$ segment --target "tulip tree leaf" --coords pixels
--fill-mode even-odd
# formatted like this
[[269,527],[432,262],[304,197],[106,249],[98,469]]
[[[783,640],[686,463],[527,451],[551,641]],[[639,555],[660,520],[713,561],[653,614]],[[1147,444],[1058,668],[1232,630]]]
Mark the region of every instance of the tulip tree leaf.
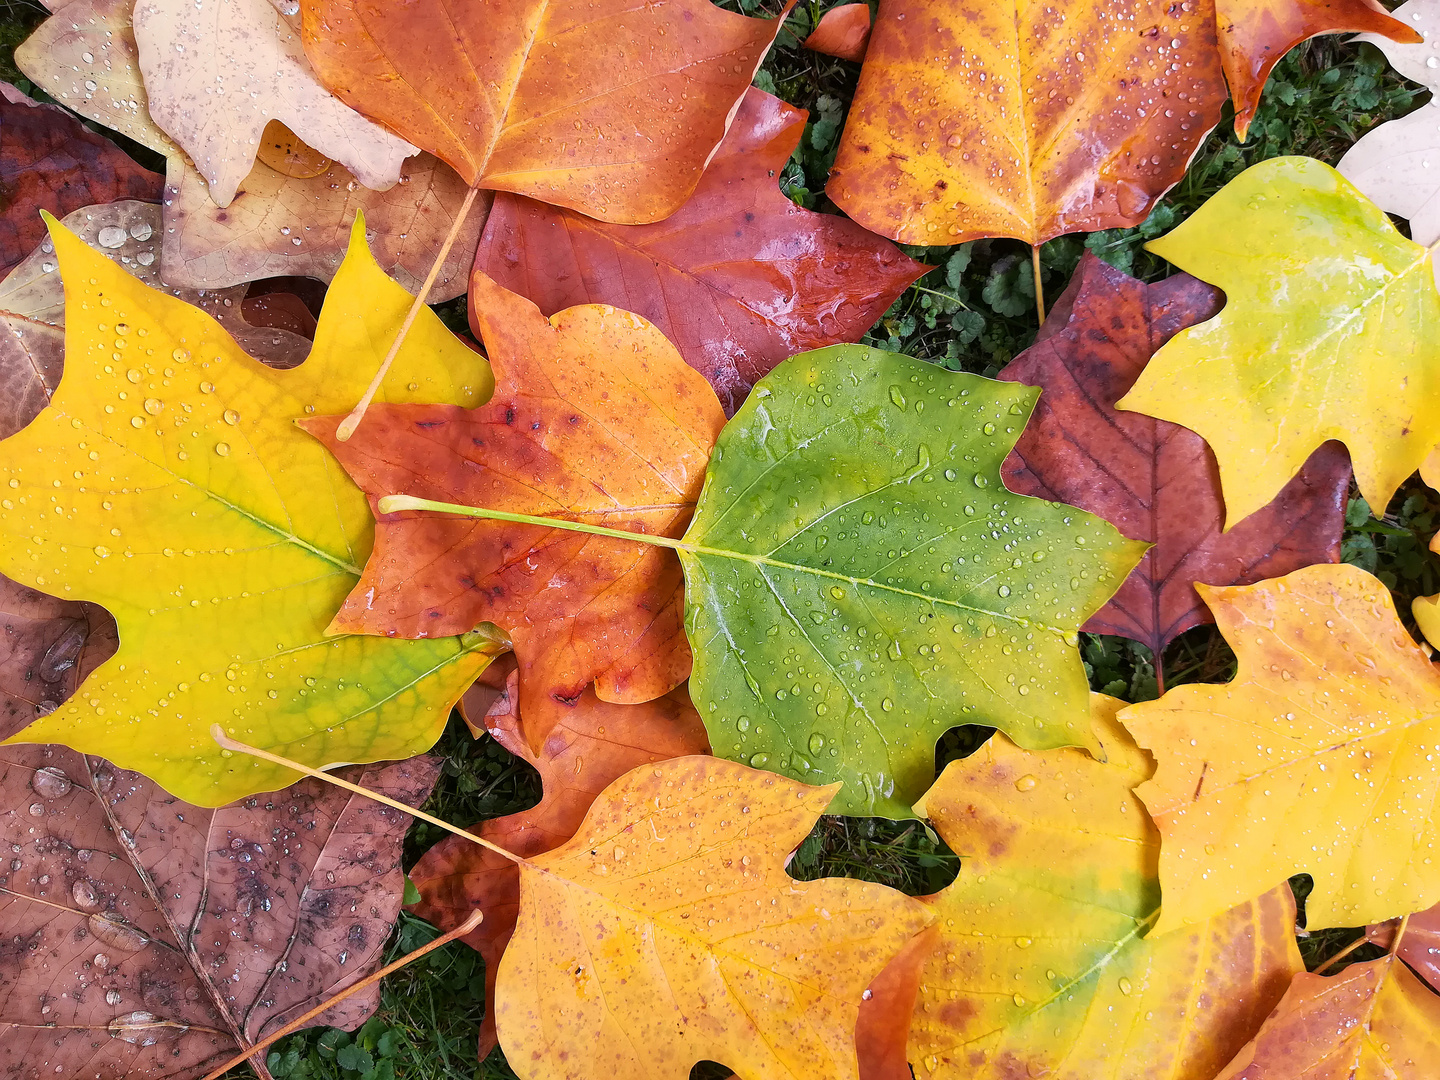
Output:
[[856,346],[838,346],[792,357],[764,379],[719,438],[694,521],[679,548],[687,583],[687,625],[695,658],[691,687],[716,753],[817,783],[845,781],[834,812],[905,817],[933,779],[934,743],[951,726],[969,723],[994,724],[1028,749],[1094,744],[1087,722],[1088,685],[1074,638],[1079,626],[1108,599],[1146,550],[1097,517],[1071,507],[1009,493],[1001,482],[1000,467],[1024,426],[1037,394],[1029,388],[953,373],[912,358]]

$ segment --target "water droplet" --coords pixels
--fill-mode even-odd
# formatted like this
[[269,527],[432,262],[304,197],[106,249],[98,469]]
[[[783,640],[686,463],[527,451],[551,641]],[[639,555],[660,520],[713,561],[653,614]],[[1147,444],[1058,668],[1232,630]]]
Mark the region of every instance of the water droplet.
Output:
[[228,456],[231,448],[228,443],[220,442],[215,445],[214,450],[217,455],[223,457]]
[[71,782],[63,771],[54,767],[45,767],[36,771],[31,780],[31,786],[35,793],[46,799],[61,797],[69,793],[72,787]]
[[982,474],[977,473],[972,477],[974,485],[978,488],[983,488],[987,487],[989,483],[989,479]]
[[749,763],[753,768],[762,768],[766,766],[770,759],[768,753],[757,753],[750,758]]
[[143,407],[148,414],[152,415],[157,415],[163,410],[163,402],[155,398],[146,398],[143,403]]
[[223,414],[223,418],[226,424],[233,426],[238,424],[240,417],[239,413],[232,409],[226,409]]
[[889,396],[893,404],[897,407],[903,410],[906,408],[907,402],[902,390],[899,386],[891,385],[889,388]]
[[1119,979],[1118,984],[1121,993],[1127,996],[1131,994],[1133,987],[1132,982],[1127,978],[1123,977]]
[[1026,792],[1033,790],[1038,785],[1038,779],[1032,774],[1026,774],[1016,780],[1014,785],[1017,791]]
[[993,436],[996,432],[996,425],[993,423],[985,423],[982,428],[983,433],[987,436]]
[[825,743],[824,736],[817,732],[812,734],[808,741],[808,748],[812,754],[818,754],[823,750]]

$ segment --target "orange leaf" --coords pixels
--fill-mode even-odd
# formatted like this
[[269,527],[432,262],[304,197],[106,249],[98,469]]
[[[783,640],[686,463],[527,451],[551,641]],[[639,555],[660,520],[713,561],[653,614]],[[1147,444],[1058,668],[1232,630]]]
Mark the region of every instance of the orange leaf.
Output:
[[305,52],[320,80],[344,101],[447,162],[472,186],[516,192],[615,222],[640,223],[664,219],[690,195],[781,24],[726,12],[703,0],[637,5],[625,0],[493,0],[446,6],[438,0],[417,0],[404,4],[363,4],[356,0],[302,0]]
[[[336,417],[307,420],[303,426],[322,440],[371,499],[396,493],[569,519],[626,530],[678,536],[691,518],[710,452],[725,416],[712,390],[652,325],[637,316],[602,306],[573,307],[546,320],[532,304],[478,275],[472,285],[471,313],[486,344],[497,382],[493,398],[477,410],[440,405],[374,407],[351,441],[335,440]],[[537,526],[406,512],[379,516],[375,549],[362,578],[333,622],[331,630],[411,637],[444,636],[489,620],[509,632],[520,667],[521,711],[531,745],[537,749],[546,736],[544,694],[570,704],[592,685],[602,700],[632,703],[656,698],[687,678],[691,659],[681,623],[681,568],[672,553],[655,547]]]
[[[573,837],[594,799],[613,781],[638,766],[673,757],[709,753],[709,745],[703,725],[683,686],[656,700],[638,705],[618,705],[602,702],[589,689],[571,706],[540,698],[541,708],[556,715],[544,725],[551,731],[537,753],[532,751],[520,729],[517,674],[512,668],[504,692],[484,714],[484,725],[501,745],[537,769],[544,789],[540,804],[529,810],[481,823],[471,831],[519,855],[528,856],[550,850]],[[494,989],[501,956],[513,933],[520,900],[519,872],[513,861],[452,836],[431,848],[410,873],[423,898],[412,910],[444,930],[457,926],[476,908],[484,912],[484,923],[464,940],[484,956],[487,997],[492,1003],[482,1024],[480,1058],[494,1046]]]
[[871,30],[871,15],[868,3],[855,3],[838,6],[827,11],[818,22],[815,29],[803,42],[803,48],[845,60],[858,62],[864,59]]
[[906,1057],[909,1033],[926,964],[940,941],[940,926],[932,925],[909,942],[873,980],[862,997],[856,1028],[856,1041],[860,1080],[914,1080]]
[[1376,0],[1215,0],[1220,51],[1225,73],[1235,105],[1235,129],[1241,140],[1245,139],[1266,82],[1275,64],[1294,46],[1316,35],[1343,32],[1372,32],[1400,42],[1418,43],[1424,40],[1417,31],[1389,15]]
[[[1405,931],[1396,953],[1423,979],[1440,993],[1440,903],[1428,909],[1412,915],[1405,924]],[[1398,921],[1369,925],[1366,934],[1368,939],[1383,948],[1392,948]]]

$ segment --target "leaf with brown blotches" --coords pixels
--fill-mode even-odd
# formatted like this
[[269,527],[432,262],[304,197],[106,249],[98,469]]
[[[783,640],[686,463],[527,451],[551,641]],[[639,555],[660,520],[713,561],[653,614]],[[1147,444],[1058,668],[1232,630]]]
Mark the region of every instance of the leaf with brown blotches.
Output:
[[9,271],[45,239],[46,229],[38,211],[44,209],[60,218],[81,207],[123,199],[159,201],[163,178],[137,164],[113,143],[85,129],[75,117],[54,105],[35,103],[8,84],[0,84],[0,190],[3,194],[4,215],[0,219],[0,277]]
[[922,904],[885,887],[849,879],[793,880],[784,870],[784,857],[804,839],[840,785],[814,787],[713,757],[687,757],[640,767],[611,784],[592,806],[575,838],[556,850],[527,858],[520,867],[521,916],[502,961],[496,996],[499,1042],[521,1079],[603,1077],[613,1080],[684,1080],[697,1060],[718,1061],[744,1080],[790,1076],[853,1080],[857,1074],[855,1027],[863,991],[905,943],[932,921]]
[[278,120],[325,157],[343,162],[366,187],[385,188],[396,182],[402,162],[417,149],[345,105],[322,86],[306,62],[298,25],[293,27],[269,0],[230,0],[208,5],[186,0],[140,0],[133,7],[133,28],[152,120],[187,152],[207,181],[214,202],[227,207],[254,164],[267,123]]
[[[371,499],[401,494],[678,537],[694,510],[713,443],[726,418],[713,391],[653,325],[630,313],[595,305],[568,308],[547,320],[531,303],[477,274],[472,283],[470,314],[487,348],[496,383],[492,399],[478,409],[421,405],[373,407],[351,440],[335,439],[339,417],[307,419],[301,425],[321,440]],[[375,548],[359,581],[330,626],[333,632],[436,638],[491,621],[509,633],[519,665],[522,715],[532,748],[545,740],[543,695],[571,702],[591,687],[605,701],[633,703],[659,697],[689,676],[690,654],[681,623],[682,568],[671,552],[649,545],[531,525],[406,511],[378,516]]]
[[857,62],[864,60],[871,29],[871,13],[868,3],[842,4],[825,12],[810,35],[803,42],[803,48],[842,59]]
[[[9,1076],[192,1079],[377,967],[403,898],[401,847],[410,816],[314,780],[211,811],[178,801],[139,775],[55,746],[3,746],[0,753],[0,837],[11,849],[0,875],[0,924],[5,925],[6,961],[0,992],[0,1071]],[[403,762],[346,769],[349,778],[406,803],[424,801],[438,774],[438,760],[422,757]],[[312,1022],[352,1028],[376,1009],[380,991],[377,985],[347,999]]]
[[1065,502],[1104,517],[1131,538],[1154,544],[1112,599],[1082,627],[1088,632],[1121,635],[1144,643],[1157,658],[1172,638],[1212,617],[1193,586],[1248,584],[1319,562],[1338,562],[1350,471],[1345,447],[1332,441],[1319,448],[1273,502],[1227,533],[1222,532],[1224,510],[1215,456],[1198,434],[1177,425],[1113,407],[1135,382],[1155,351],[1179,331],[1214,316],[1224,302],[1219,291],[1183,273],[1149,286],[1086,254],[1068,289],[1053,308],[1035,344],[998,374],[998,378],[1042,387],[1036,411],[1002,471],[1007,488],[1017,493]]
[[1251,1041],[1215,1080],[1435,1080],[1440,1076],[1440,997],[1430,992],[1403,963],[1388,957],[1354,965],[1331,977],[1302,972],[1296,975],[1284,998]]
[[[638,766],[674,757],[709,753],[706,732],[683,686],[660,698],[639,705],[616,705],[599,700],[588,688],[573,705],[538,697],[539,707],[553,715],[535,725],[550,731],[537,753],[530,749],[518,712],[518,676],[512,665],[503,691],[482,715],[485,727],[500,744],[539,771],[543,793],[540,803],[531,809],[477,824],[473,832],[524,857],[550,850],[573,837],[594,800],[612,782]],[[479,1058],[483,1059],[495,1044],[494,989],[502,954],[513,932],[520,902],[520,875],[515,863],[458,837],[449,837],[432,847],[410,872],[423,898],[412,910],[446,931],[460,924],[477,908],[486,916],[480,927],[463,939],[484,956],[488,1007],[481,1029]],[[476,686],[461,703],[474,723],[476,698],[486,699],[485,686]]]
[[321,81],[344,101],[452,166],[470,186],[521,194],[613,222],[636,224],[663,220],[691,194],[783,20],[750,19],[702,0],[636,5],[627,0],[479,0],[459,5],[420,0],[402,5],[364,3],[359,0],[302,0],[305,52]]
[[[1396,952],[1410,967],[1436,991],[1440,993],[1440,903],[1426,910],[1412,915],[1405,924],[1405,931]],[[1372,942],[1386,949],[1394,948],[1394,936],[1399,924],[1398,919],[1367,927],[1366,936]]]
[[582,303],[609,303],[649,318],[680,350],[686,361],[708,378],[729,414],[743,401],[753,383],[786,357],[814,348],[858,340],[926,268],[845,218],[805,211],[782,194],[775,182],[805,130],[805,113],[752,87],[697,190],[673,216],[653,225],[611,225],[514,195],[497,195],[476,257],[475,270],[535,302],[546,315]]

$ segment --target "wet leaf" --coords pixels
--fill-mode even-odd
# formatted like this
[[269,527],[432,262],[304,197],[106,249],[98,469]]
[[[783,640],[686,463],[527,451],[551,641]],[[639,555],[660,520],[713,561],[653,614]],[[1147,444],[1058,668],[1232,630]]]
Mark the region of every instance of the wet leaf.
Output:
[[[24,585],[103,605],[120,624],[120,651],[87,680],[83,693],[20,733],[26,742],[62,742],[141,769],[174,794],[210,806],[291,782],[289,770],[223,754],[208,735],[216,722],[251,742],[315,764],[403,756],[426,749],[439,734],[453,701],[497,648],[484,634],[419,644],[325,635],[325,627],[369,550],[371,521],[363,497],[293,420],[350,405],[373,370],[377,343],[387,342],[410,304],[410,296],[383,276],[358,242],[324,315],[312,358],[293,371],[274,371],[247,357],[209,316],[140,284],[59,225],[51,232],[66,288],[66,374],[48,407],[22,431],[0,444],[0,569]],[[391,400],[419,397],[476,402],[489,387],[484,363],[426,311],[407,340],[413,389],[388,388]]]
[[323,156],[341,162],[369,187],[386,188],[397,181],[402,161],[417,149],[345,105],[322,86],[306,62],[298,25],[292,26],[268,0],[230,0],[214,5],[197,5],[190,0],[138,0],[133,9],[133,27],[151,118],[189,155],[210,186],[211,197],[221,207],[228,206],[253,165],[267,123],[278,120]]
[[81,207],[121,199],[160,200],[161,178],[133,161],[115,145],[83,127],[71,114],[51,104],[37,104],[8,84],[0,83],[0,128],[5,134],[0,146],[0,189],[3,193],[4,214],[0,219],[0,277],[7,273],[45,239],[46,233],[39,211],[45,210],[62,217]]
[[1138,790],[1164,838],[1159,866],[1165,901],[1158,932],[1199,923],[1301,872],[1315,879],[1306,904],[1307,928],[1363,925],[1421,909],[1440,899],[1440,868],[1433,856],[1436,828],[1430,809],[1440,776],[1434,753],[1440,674],[1401,625],[1388,592],[1376,578],[1350,565],[1322,565],[1253,586],[1199,589],[1240,662],[1237,676],[1226,685],[1195,684],[1170,690],[1162,699],[1130,707],[1120,718],[1158,762],[1157,773]]
[[826,11],[817,24],[814,30],[803,42],[803,48],[842,59],[858,62],[864,59],[871,30],[871,13],[868,3],[852,3],[838,6]]
[[[258,160],[241,184],[234,202],[222,209],[210,198],[207,184],[182,151],[150,120],[127,0],[70,0],[63,13],[46,21],[15,51],[16,64],[38,85],[82,115],[138,141],[167,158],[163,263],[166,280],[172,285],[213,290],[272,275],[307,275],[331,281],[342,262],[355,213],[364,212],[381,267],[410,291],[417,291],[466,192],[457,175],[427,154],[410,159],[400,168],[401,182],[381,193],[360,185],[346,169],[333,163],[318,175],[291,176]],[[483,224],[483,215],[473,209],[431,292],[432,300],[446,300],[464,293],[467,265]]]
[[[482,713],[484,726],[500,744],[538,770],[544,791],[540,803],[531,809],[477,824],[472,831],[519,855],[529,856],[553,849],[573,837],[592,803],[608,785],[635,767],[675,757],[709,753],[704,728],[683,686],[653,701],[631,706],[603,702],[587,689],[572,706],[541,696],[538,706],[554,715],[533,725],[550,732],[537,753],[530,748],[520,722],[518,676],[512,668],[502,695]],[[463,939],[484,956],[487,998],[492,1004],[501,956],[513,933],[520,903],[519,869],[510,860],[457,837],[449,837],[430,849],[413,868],[412,877],[424,898],[414,908],[419,915],[445,930],[459,925],[477,908],[486,914],[482,925]],[[482,1061],[495,1044],[495,1011],[487,1009],[480,1036]],[[467,717],[472,696],[473,691],[466,694]]]
[[1440,996],[1430,993],[1403,963],[1387,958],[1351,966],[1333,977],[1300,972],[1282,1001],[1251,1043],[1220,1073],[1216,1080],[1327,1080],[1332,1077],[1392,1077],[1398,1080],[1434,1080],[1440,1073]]
[[1211,0],[1177,4],[1169,0],[1115,0],[1057,5],[1048,0],[1001,4],[985,0],[887,0],[874,29],[827,192],[841,209],[872,231],[912,244],[942,245],[988,236],[1013,236],[1035,245],[1064,233],[1133,226],[1144,220],[1156,199],[1181,178],[1197,148],[1219,119],[1225,93]]
[[[1435,990],[1440,993],[1440,903],[1426,910],[1410,916],[1397,951],[1398,956]],[[1394,936],[1398,928],[1398,920],[1368,926],[1366,933],[1368,939],[1383,948],[1390,949],[1394,946]]]
[[1092,719],[1104,762],[1076,749],[1025,752],[998,734],[971,757],[950,764],[919,807],[962,861],[957,881],[928,901],[936,913],[941,936],[921,977],[921,994],[911,1026],[910,1058],[917,1080],[948,1078],[975,1080],[1043,1076],[1064,1080],[1143,1080],[1160,1075],[1179,1080],[1209,1080],[1250,1037],[1303,967],[1294,939],[1295,904],[1287,884],[1180,933],[1154,934],[1161,899],[1157,869],[1161,839],[1132,790],[1154,767],[1114,718],[1123,701],[1096,696]]
[[1018,493],[1063,501],[1100,515],[1130,537],[1154,544],[1111,601],[1082,627],[1091,633],[1118,634],[1142,642],[1158,657],[1170,639],[1211,618],[1192,583],[1216,585],[1247,584],[1318,562],[1338,562],[1350,471],[1344,447],[1332,442],[1317,450],[1272,503],[1228,533],[1220,532],[1224,513],[1215,458],[1199,435],[1176,425],[1114,408],[1158,349],[1177,332],[1213,316],[1224,301],[1219,292],[1183,273],[1149,286],[1086,254],[1069,288],[1051,312],[1036,344],[1004,369],[998,378],[1042,387],[1036,412],[1002,470],[1006,486]]
[[652,226],[615,226],[514,195],[497,195],[476,260],[476,270],[537,303],[546,315],[580,303],[610,303],[648,318],[675,343],[687,361],[710,380],[727,411],[733,413],[756,380],[784,358],[804,350],[859,339],[926,268],[843,217],[813,213],[798,207],[781,193],[775,181],[804,132],[806,114],[753,87],[746,93],[734,122],[694,194],[675,214]]
[[807,787],[779,776],[708,757],[687,757],[636,769],[611,785],[593,805],[575,839],[522,865],[520,921],[501,965],[497,998],[499,1040],[520,1078],[606,1076],[621,1080],[683,1080],[697,1060],[721,1061],[744,1080],[784,1075],[856,1078],[855,1024],[863,990],[898,950],[930,921],[922,905],[885,887],[841,878],[799,883],[784,873],[783,859],[809,832],[836,789]]
[[[496,392],[485,406],[471,410],[444,405],[373,408],[353,438],[341,444],[333,437],[339,416],[304,422],[372,498],[399,493],[662,535],[679,534],[693,513],[709,451],[725,417],[712,390],[653,326],[633,314],[602,306],[572,307],[546,320],[533,305],[476,274],[470,309],[496,374]],[[334,631],[422,637],[458,634],[485,620],[508,632],[520,666],[520,708],[531,745],[537,750],[546,737],[544,696],[572,702],[593,683],[601,700],[634,703],[661,696],[687,678],[690,658],[681,627],[681,570],[669,552],[643,545],[528,525],[405,512],[380,516],[374,555],[332,624]]]
[[[14,1076],[194,1078],[378,967],[402,900],[401,845],[410,817],[309,778],[286,791],[211,811],[176,800],[139,775],[59,747],[0,746],[0,835],[10,853],[0,865],[0,923],[6,927],[7,962],[0,998],[0,1070]],[[411,761],[344,770],[348,778],[406,803],[422,803],[436,779],[438,760],[417,757]],[[359,992],[311,1023],[354,1027],[377,1008],[379,986]]]
[[0,576],[0,738],[7,738],[67,700],[91,670],[114,653],[117,643],[115,624],[106,611],[96,605],[58,599]]
[[696,656],[690,689],[708,726],[714,753],[810,780],[845,781],[835,812],[904,817],[934,778],[934,743],[949,727],[969,723],[996,725],[1033,748],[1091,744],[1084,708],[1088,689],[1074,633],[1112,594],[1144,550],[1084,511],[1008,493],[1000,481],[999,466],[1022,430],[1036,392],[858,346],[838,346],[792,358],[763,379],[721,435],[698,511],[680,549],[688,590],[687,630]]
[[689,197],[783,20],[750,19],[699,0],[639,6],[620,0],[555,5],[543,0],[507,0],[448,7],[437,0],[420,0],[403,6],[363,4],[355,0],[301,0],[306,55],[321,81],[344,101],[448,163],[469,185],[525,195],[611,222],[636,224],[664,219]]
[[1329,439],[1341,439],[1350,450],[1358,487],[1370,506],[1381,507],[1440,441],[1440,301],[1429,251],[1399,234],[1384,213],[1335,171],[1314,159],[1289,157],[1269,160],[1246,170],[1177,229],[1148,245],[1150,250],[1225,291],[1228,301],[1219,316],[1179,334],[1162,348],[1118,406],[1180,424],[1203,436],[1217,456],[1229,528],[1272,501],[1316,449]]

